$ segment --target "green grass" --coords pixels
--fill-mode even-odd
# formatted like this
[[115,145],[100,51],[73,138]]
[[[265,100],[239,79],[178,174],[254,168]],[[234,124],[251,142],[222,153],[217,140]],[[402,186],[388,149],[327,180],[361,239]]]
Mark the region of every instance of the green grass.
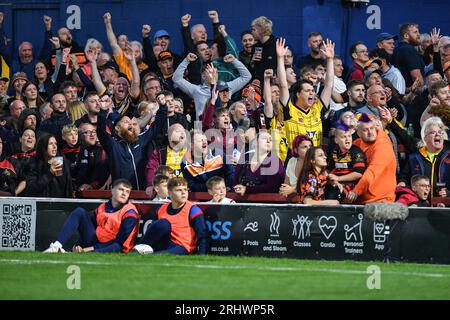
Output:
[[[322,261],[244,257],[196,256],[137,255],[133,254],[124,255],[116,254],[46,254],[34,252],[14,252],[0,251],[0,299],[167,299],[171,300],[224,299],[296,299],[450,299],[450,266],[409,264],[384,264],[380,262]],[[369,265],[378,265],[381,270],[381,290],[369,290],[366,285],[368,275],[366,271]],[[79,266],[81,274],[81,290],[69,290],[66,285],[69,275],[66,268],[71,265]]]

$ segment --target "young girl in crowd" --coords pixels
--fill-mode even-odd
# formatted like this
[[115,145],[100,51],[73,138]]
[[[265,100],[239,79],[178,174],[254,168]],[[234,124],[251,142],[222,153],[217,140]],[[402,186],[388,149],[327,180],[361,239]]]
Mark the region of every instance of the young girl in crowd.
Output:
[[286,169],[286,175],[284,183],[281,186],[279,192],[281,195],[286,197],[296,192],[296,188],[298,180],[304,161],[307,150],[313,145],[311,138],[306,135],[299,135],[292,141],[292,153],[293,157],[289,159]]
[[319,147],[311,147],[306,153],[304,164],[299,177],[297,188],[301,198],[300,202],[305,204],[318,205],[338,205],[340,201],[332,199],[327,199],[328,186],[327,185],[328,172],[326,171],[327,163],[327,158],[324,151]]

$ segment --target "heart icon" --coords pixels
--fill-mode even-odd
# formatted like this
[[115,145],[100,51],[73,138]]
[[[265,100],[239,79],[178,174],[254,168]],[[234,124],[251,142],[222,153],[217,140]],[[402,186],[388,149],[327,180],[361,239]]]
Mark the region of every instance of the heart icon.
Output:
[[375,230],[376,230],[378,234],[381,234],[384,228],[384,224],[382,223],[376,223],[375,226]]
[[335,217],[333,216],[321,216],[319,220],[319,227],[321,231],[326,238],[328,240],[331,236],[335,230],[337,226],[337,221]]

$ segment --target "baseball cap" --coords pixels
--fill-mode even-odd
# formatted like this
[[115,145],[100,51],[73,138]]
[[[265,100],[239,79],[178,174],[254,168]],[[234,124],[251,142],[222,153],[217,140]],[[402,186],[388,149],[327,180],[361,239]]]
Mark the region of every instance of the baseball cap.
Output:
[[27,81],[28,81],[28,78],[25,72],[17,72],[13,75],[12,82],[13,83],[17,80],[21,79]]
[[448,61],[444,64],[443,68],[443,72],[446,72],[450,67],[450,61]]
[[219,80],[221,81],[218,81],[216,88],[218,92],[225,91],[225,90],[229,90],[229,87],[227,83],[223,81]]
[[166,36],[170,38],[170,36],[168,32],[166,30],[162,29],[157,31],[156,31],[153,37],[153,41],[154,43],[156,39],[162,37]]
[[364,66],[364,70],[365,69],[371,66],[373,64],[371,63],[376,63],[380,66],[382,65],[382,61],[380,59],[374,58],[376,59],[371,59],[366,62]]
[[10,79],[6,77],[2,77],[1,76],[0,81],[8,82],[9,80]]
[[161,51],[158,55],[158,56],[157,60],[160,61],[171,59],[173,59],[173,56],[171,52],[169,51]]
[[382,33],[380,33],[377,37],[377,43],[382,41],[392,39],[397,40],[398,38],[398,36],[396,35],[392,35],[388,33],[384,32]]

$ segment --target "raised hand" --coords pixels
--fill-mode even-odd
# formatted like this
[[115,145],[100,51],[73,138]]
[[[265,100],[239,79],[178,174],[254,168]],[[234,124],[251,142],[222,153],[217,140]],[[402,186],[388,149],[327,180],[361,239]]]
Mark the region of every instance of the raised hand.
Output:
[[422,89],[421,82],[419,78],[416,78],[414,82],[411,87],[411,92],[412,92],[417,95],[421,93]]
[[226,37],[228,35],[226,31],[225,25],[221,25],[223,24],[219,25],[218,30],[220,34],[224,37]]
[[206,70],[207,75],[210,79],[210,83],[212,84],[216,84],[217,76],[218,73],[217,68],[215,68],[213,64],[212,65],[211,63],[207,65]]
[[106,24],[110,24],[111,22],[111,14],[108,12],[106,12],[103,17],[104,19],[104,23]]
[[71,54],[70,56],[69,54],[70,60],[72,65],[75,70],[79,69],[79,67],[77,59],[75,55]]
[[98,55],[97,51],[88,51],[86,55],[87,60],[91,63],[96,63],[98,56]]
[[391,112],[385,107],[377,107],[379,108],[381,121],[385,124],[389,123],[391,122],[393,117],[392,116]]
[[278,38],[276,41],[276,48],[277,56],[279,57],[283,57],[286,55],[288,48],[289,47],[285,47],[285,39],[283,38]]
[[130,43],[127,43],[125,47],[124,54],[125,58],[129,61],[131,62],[135,60],[135,57],[132,49]]
[[197,58],[197,57],[198,56],[193,53],[189,53],[186,58],[187,58],[187,59],[190,63],[194,62]]
[[219,21],[219,16],[217,11],[213,10],[212,11],[208,11],[208,15],[210,19],[211,19],[213,23],[218,23]]
[[43,16],[43,20],[46,30],[49,31],[51,30],[52,20],[53,19],[49,16],[45,15]]
[[215,82],[213,85],[213,87],[211,91],[211,98],[210,103],[213,105],[215,105],[216,102],[218,97],[219,93],[216,89],[217,85]]
[[320,50],[327,60],[328,59],[333,59],[335,54],[334,51],[335,44],[331,42],[332,41],[328,39],[325,41],[323,41],[323,48],[320,49]]
[[188,26],[191,19],[191,15],[189,14],[185,14],[185,15],[181,17],[182,26],[186,27]]
[[50,42],[53,44],[56,49],[59,49],[60,47],[60,41],[58,37],[51,37],[53,38],[49,38]]
[[266,69],[264,72],[264,77],[265,81],[266,79],[270,80],[273,76],[273,69]]
[[144,24],[142,27],[142,37],[144,38],[148,38],[150,35],[151,30],[151,26],[147,24]]
[[440,34],[440,27],[439,29],[435,27],[434,27],[431,32],[431,40],[433,45],[436,46],[439,44],[439,41],[442,36]]
[[158,104],[163,105],[167,104],[166,103],[166,99],[164,94],[161,93],[157,95],[156,99],[158,103]]
[[227,55],[223,58],[225,62],[230,63],[234,61],[235,59],[235,57],[231,54],[229,54]]

